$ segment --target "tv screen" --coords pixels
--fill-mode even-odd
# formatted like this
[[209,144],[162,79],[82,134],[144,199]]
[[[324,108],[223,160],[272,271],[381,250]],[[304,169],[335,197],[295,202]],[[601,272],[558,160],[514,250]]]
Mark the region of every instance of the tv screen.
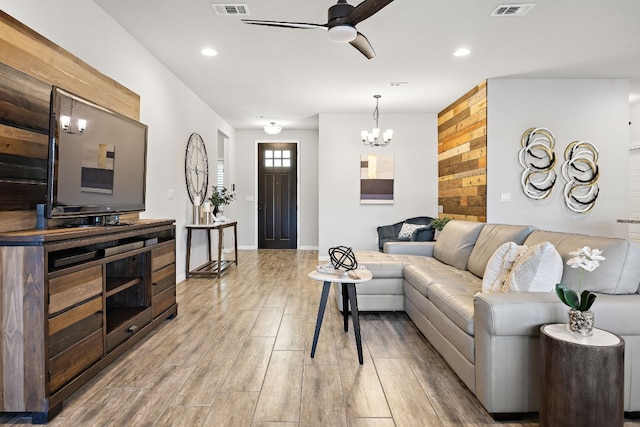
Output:
[[146,153],[148,128],[143,124],[54,86],[52,90],[51,102],[47,199],[47,218],[60,218],[109,215],[143,211],[145,206]]

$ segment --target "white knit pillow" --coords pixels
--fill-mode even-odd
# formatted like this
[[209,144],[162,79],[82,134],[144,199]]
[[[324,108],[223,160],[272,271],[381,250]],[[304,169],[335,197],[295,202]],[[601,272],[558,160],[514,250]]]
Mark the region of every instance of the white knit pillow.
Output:
[[522,246],[518,245],[513,242],[506,242],[497,248],[487,263],[483,277],[482,288],[482,293],[490,293],[503,292],[504,283],[508,274],[511,270],[514,263],[522,253],[527,250],[527,246]]
[[415,230],[424,228],[428,227],[426,225],[403,223],[403,224],[399,233],[398,236],[399,239],[410,239],[410,238]]
[[551,292],[560,281],[563,273],[563,262],[560,255],[553,245],[549,242],[542,242],[527,249],[514,264],[505,281],[504,287],[506,292],[510,291],[515,292]]

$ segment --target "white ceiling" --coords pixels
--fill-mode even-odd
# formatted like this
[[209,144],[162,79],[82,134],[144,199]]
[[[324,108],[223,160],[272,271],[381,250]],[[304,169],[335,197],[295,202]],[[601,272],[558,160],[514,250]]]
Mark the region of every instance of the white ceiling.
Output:
[[[318,113],[330,112],[361,113],[374,111],[374,94],[380,94],[381,122],[385,113],[439,112],[484,79],[499,77],[530,78],[623,78],[632,80],[630,103],[640,102],[640,0],[536,0],[518,2],[536,4],[526,16],[490,17],[498,4],[513,4],[496,0],[396,0],[357,27],[369,40],[378,56],[369,61],[351,46],[332,43],[323,30],[274,28],[242,24],[239,16],[217,16],[210,3],[242,3],[238,1],[201,0],[94,0],[210,106],[236,129],[256,129],[274,120],[287,129],[318,129]],[[243,0],[251,12],[247,19],[326,23],[328,9],[336,0]],[[469,48],[472,54],[461,59],[451,54],[461,46]],[[213,58],[200,55],[203,47],[213,47],[219,54]],[[409,82],[405,87],[391,87],[389,82]],[[350,0],[356,6],[360,0]]]

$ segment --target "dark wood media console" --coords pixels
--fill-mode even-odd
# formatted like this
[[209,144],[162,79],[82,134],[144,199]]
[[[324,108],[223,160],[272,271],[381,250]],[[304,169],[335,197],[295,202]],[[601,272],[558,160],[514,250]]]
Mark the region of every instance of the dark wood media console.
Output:
[[0,412],[31,413],[33,423],[44,423],[61,410],[63,400],[166,319],[177,316],[175,254],[175,226],[173,220],[136,220],[131,225],[18,231],[0,234]]

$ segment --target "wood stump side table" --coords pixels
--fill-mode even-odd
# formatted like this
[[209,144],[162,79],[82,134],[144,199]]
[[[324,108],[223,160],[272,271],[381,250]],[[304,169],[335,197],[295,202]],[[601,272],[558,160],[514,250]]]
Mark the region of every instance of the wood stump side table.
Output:
[[624,341],[617,335],[595,328],[592,336],[585,337],[569,332],[566,324],[550,324],[541,326],[541,389],[540,426],[559,427],[582,426],[624,426]]

